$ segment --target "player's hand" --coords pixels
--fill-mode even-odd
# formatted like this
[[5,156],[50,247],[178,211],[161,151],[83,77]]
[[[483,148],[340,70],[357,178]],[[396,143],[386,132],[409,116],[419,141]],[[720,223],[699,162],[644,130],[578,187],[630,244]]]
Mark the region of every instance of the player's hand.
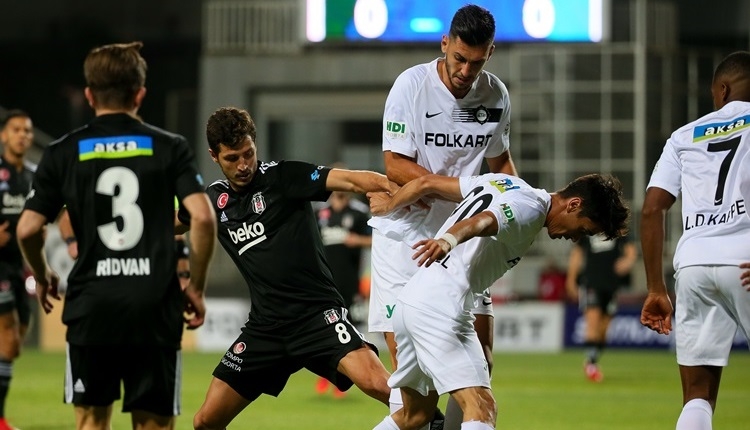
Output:
[[642,309],[641,318],[641,323],[650,329],[660,334],[668,335],[672,329],[672,317],[673,307],[669,296],[665,293],[649,293],[646,298]]
[[36,279],[36,293],[40,304],[46,314],[50,313],[54,307],[54,306],[50,298],[60,301],[59,288],[59,277],[53,270],[47,270],[47,278]]
[[418,260],[417,264],[421,267],[422,266],[429,267],[433,262],[438,261],[444,258],[450,250],[450,245],[444,239],[426,239],[418,242],[411,248],[418,250],[412,257],[413,260]]
[[12,238],[12,235],[10,231],[8,231],[8,230],[10,226],[10,222],[7,220],[1,224],[0,225],[0,247],[5,247]]
[[741,274],[740,278],[742,282],[742,284],[748,292],[749,290],[750,292],[750,262],[746,263],[742,263],[739,267],[743,269],[747,269]]
[[394,210],[390,206],[391,201],[392,197],[389,193],[380,191],[382,192],[368,192],[366,195],[369,200],[371,214],[380,216],[386,214]]
[[203,294],[197,291],[195,287],[191,284],[183,291],[185,298],[184,320],[187,325],[187,330],[193,330],[198,328],[204,324],[206,311],[205,300]]

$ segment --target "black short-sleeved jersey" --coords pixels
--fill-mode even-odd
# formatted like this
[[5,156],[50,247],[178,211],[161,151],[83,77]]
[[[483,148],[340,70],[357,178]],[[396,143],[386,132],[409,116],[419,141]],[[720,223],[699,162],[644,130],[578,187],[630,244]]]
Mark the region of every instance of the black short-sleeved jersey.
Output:
[[182,330],[183,298],[175,271],[174,234],[174,195],[180,200],[203,189],[192,151],[183,137],[141,122],[125,114],[111,114],[97,117],[87,125],[61,138],[46,149],[34,177],[33,188],[25,207],[43,215],[51,222],[66,204],[78,243],[79,256],[69,276],[62,321],[68,326],[67,339],[70,343],[82,345],[131,344],[147,344],[179,347]]
[[[207,192],[217,214],[219,241],[239,269],[250,290],[251,308],[248,323],[258,329],[272,329],[289,326],[310,314],[327,308],[343,306],[343,299],[336,289],[329,266],[325,259],[322,242],[310,201],[325,201],[330,195],[325,186],[329,168],[298,161],[260,162],[255,177],[243,192],[235,192],[225,180],[216,181],[208,187]],[[182,211],[179,217],[184,223],[186,216]]]
[[628,284],[630,280],[629,276],[618,276],[614,271],[615,262],[623,255],[625,245],[632,240],[628,237],[622,237],[610,240],[605,240],[600,236],[594,236],[592,237],[581,237],[583,238],[576,244],[582,248],[585,260],[584,270],[581,274],[581,284],[587,288],[599,291],[613,291]]
[[28,194],[31,189],[33,176],[36,166],[26,162],[21,172],[16,167],[7,162],[4,157],[0,156],[0,194],[2,198],[0,205],[0,224],[9,222],[6,231],[11,234],[11,238],[6,245],[0,248],[0,264],[5,264],[20,271],[23,267],[22,256],[15,237],[16,226]]
[[350,232],[362,236],[372,236],[372,228],[368,225],[369,215],[369,206],[353,198],[341,211],[334,211],[331,205],[327,204],[316,211],[317,219],[323,242],[327,260],[333,273],[334,280],[345,301],[346,306],[351,306],[355,296],[359,292],[360,270],[363,247],[352,247],[345,244],[346,237]]

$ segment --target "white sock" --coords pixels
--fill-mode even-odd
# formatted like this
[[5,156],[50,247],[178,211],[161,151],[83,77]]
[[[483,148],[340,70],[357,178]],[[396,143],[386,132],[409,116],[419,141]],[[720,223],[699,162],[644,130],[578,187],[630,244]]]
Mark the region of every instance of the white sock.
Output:
[[703,399],[692,399],[685,404],[679,417],[676,426],[676,430],[712,430],[712,419],[713,411],[709,403]]
[[403,401],[400,388],[394,388],[390,390],[389,404],[390,408],[389,409],[391,414],[392,414],[399,410],[403,407]]
[[445,417],[444,426],[443,430],[460,430],[462,425],[463,417],[463,412],[455,399],[450,395],[446,407],[445,414],[444,412]]
[[462,430],[493,430],[495,427],[485,423],[478,421],[469,421],[467,422],[463,422],[460,428]]
[[396,424],[395,422],[390,415],[384,418],[377,426],[372,429],[375,430],[399,430],[399,428]]

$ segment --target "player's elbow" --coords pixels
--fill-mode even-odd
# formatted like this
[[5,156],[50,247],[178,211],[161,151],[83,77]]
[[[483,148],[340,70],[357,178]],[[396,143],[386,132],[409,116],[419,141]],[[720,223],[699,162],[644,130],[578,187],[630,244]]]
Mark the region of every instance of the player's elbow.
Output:
[[216,218],[214,210],[209,205],[201,210],[195,211],[190,213],[190,229],[192,230],[211,231],[212,233],[216,231]]

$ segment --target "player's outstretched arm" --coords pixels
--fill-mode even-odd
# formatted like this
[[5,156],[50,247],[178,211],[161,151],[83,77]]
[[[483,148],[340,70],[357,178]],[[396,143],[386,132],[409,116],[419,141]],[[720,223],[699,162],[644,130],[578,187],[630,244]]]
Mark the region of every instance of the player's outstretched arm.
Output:
[[19,247],[27,264],[30,268],[36,281],[36,294],[45,313],[49,313],[54,307],[49,297],[60,300],[58,289],[59,279],[57,274],[49,268],[44,250],[45,236],[44,231],[47,221],[46,216],[31,210],[24,210],[18,222],[16,233]]
[[483,236],[491,236],[497,234],[498,230],[498,222],[493,213],[488,211],[485,211],[463,220],[450,227],[440,238],[423,240],[415,244],[412,248],[417,250],[412,259],[417,260],[418,267],[424,265],[428,267],[434,262],[442,259],[454,248],[459,244],[476,237]]
[[417,203],[423,196],[435,194],[444,199],[456,202],[460,202],[463,197],[461,194],[459,178],[430,174],[418,178],[411,181],[398,190],[391,198],[381,195],[369,194],[372,215],[383,215],[391,212],[397,209]]
[[216,216],[206,194],[201,192],[190,194],[182,200],[182,204],[190,214],[190,264],[191,272],[190,283],[184,292],[187,299],[187,312],[192,315],[186,319],[189,329],[199,328],[205,320],[205,306],[204,297],[207,279],[208,268],[214,252],[216,237]]
[[641,243],[648,291],[648,295],[644,303],[641,316],[641,324],[661,334],[668,334],[672,328],[671,323],[672,305],[668,295],[663,274],[663,251],[665,232],[665,223],[666,213],[675,201],[677,199],[665,190],[657,187],[651,187],[647,191],[642,208],[641,225]]
[[326,182],[326,189],[329,191],[340,191],[353,192],[362,194],[370,192],[386,192],[390,193],[395,192],[398,188],[397,184],[390,182],[385,175],[376,172],[363,170],[358,170],[338,169],[334,168],[329,173]]
[[431,174],[431,172],[422,166],[416,163],[413,158],[391,151],[383,151],[386,174],[388,179],[402,186],[412,180],[425,175]]

